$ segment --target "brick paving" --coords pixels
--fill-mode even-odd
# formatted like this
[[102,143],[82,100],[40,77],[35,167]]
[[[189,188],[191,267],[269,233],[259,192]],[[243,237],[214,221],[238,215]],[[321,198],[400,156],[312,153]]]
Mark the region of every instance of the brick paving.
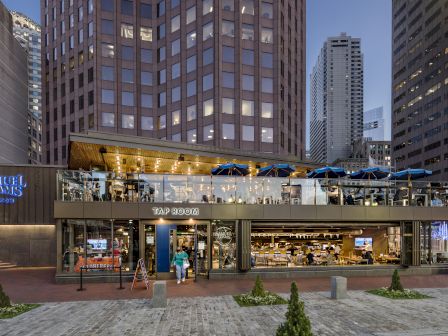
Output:
[[[230,295],[209,297],[186,297],[169,299],[167,308],[150,309],[148,299],[120,300],[109,300],[78,302],[46,303],[32,311],[10,320],[0,320],[0,335],[108,335],[155,335],[159,336],[184,335],[241,335],[254,336],[275,335],[276,328],[283,320],[287,305],[240,308]],[[314,335],[358,335],[385,336],[448,335],[448,288],[441,289],[419,289],[424,293],[434,298],[419,300],[392,300],[368,294],[362,291],[350,291],[348,299],[336,301],[328,299],[328,292],[309,292],[301,293],[301,297],[305,302],[306,311],[311,319]]]

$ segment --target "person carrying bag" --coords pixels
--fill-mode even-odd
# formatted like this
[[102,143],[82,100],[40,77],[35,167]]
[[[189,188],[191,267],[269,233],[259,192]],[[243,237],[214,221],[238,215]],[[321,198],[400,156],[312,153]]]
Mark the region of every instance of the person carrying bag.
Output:
[[181,280],[183,283],[185,280],[186,269],[189,267],[188,254],[181,249],[181,247],[177,247],[177,251],[175,255],[173,257],[171,264],[176,267],[177,284],[180,284]]

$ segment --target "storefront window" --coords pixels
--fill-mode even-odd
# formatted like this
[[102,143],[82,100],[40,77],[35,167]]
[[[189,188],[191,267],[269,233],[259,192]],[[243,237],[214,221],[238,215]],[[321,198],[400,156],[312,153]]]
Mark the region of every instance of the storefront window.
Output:
[[433,222],[431,226],[431,245],[432,263],[448,263],[448,221],[440,221],[438,222]]
[[236,266],[236,245],[235,222],[212,221],[212,237],[213,241],[212,252],[212,268],[222,270],[235,270]]
[[[141,202],[163,202],[163,175],[144,174],[140,174],[139,177],[140,181],[139,185],[140,199]],[[155,171],[159,168],[160,161],[158,159],[155,164]]]
[[264,178],[264,193],[263,198],[264,196],[263,203],[266,204],[290,204],[290,187],[288,178]]
[[[164,175],[164,202],[173,202],[175,203],[180,202],[186,202],[188,199],[188,193],[187,182],[188,176],[176,175]],[[172,172],[175,173],[175,171]]]
[[84,263],[79,264],[80,258],[84,257],[85,252],[84,237],[84,221],[71,220],[67,220],[63,222],[62,233],[62,248],[63,252],[62,265],[62,272],[75,272],[75,266],[79,269],[80,265],[84,266]]
[[235,203],[235,199],[236,183],[235,177],[229,176],[212,176],[212,201],[215,203]]
[[139,246],[138,223],[134,221],[130,220],[128,221],[115,221],[113,225],[114,229],[113,250],[114,259],[118,257],[123,271],[129,271],[134,269],[137,265],[139,254]]
[[84,265],[91,269],[102,271],[113,271],[113,266],[120,266],[118,247],[112,245],[112,232],[111,228],[112,222],[107,220],[104,221],[86,220],[86,256],[80,257],[78,262],[75,268],[75,272],[80,272],[80,265]]
[[236,199],[237,204],[262,204],[263,200],[263,179],[249,176],[247,177],[242,177],[237,186]]
[[188,200],[189,202],[198,203],[207,203],[211,202],[211,176],[188,176],[188,195],[189,193]]

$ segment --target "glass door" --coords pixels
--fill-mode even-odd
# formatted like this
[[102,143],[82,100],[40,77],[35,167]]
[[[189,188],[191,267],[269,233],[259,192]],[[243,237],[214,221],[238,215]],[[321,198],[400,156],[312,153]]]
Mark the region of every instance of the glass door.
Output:
[[145,263],[146,268],[149,275],[154,275],[156,270],[156,255],[155,232],[155,226],[153,225],[145,225],[145,253],[144,257]]
[[196,250],[194,262],[195,276],[198,277],[208,277],[209,263],[209,252],[208,254],[209,249],[208,228],[208,224],[197,224],[195,229],[195,252]]

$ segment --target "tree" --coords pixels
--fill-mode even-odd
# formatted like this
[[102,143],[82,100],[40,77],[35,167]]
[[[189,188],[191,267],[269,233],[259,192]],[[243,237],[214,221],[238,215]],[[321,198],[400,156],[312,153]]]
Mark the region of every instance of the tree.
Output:
[[266,293],[264,289],[262,281],[259,275],[257,275],[254,287],[251,292],[251,295],[255,297],[262,297],[266,295]]
[[279,327],[276,334],[278,336],[312,336],[311,324],[309,319],[306,315],[304,309],[304,301],[299,300],[298,289],[296,283],[292,281],[291,288],[291,294],[286,315],[286,322]]
[[11,303],[9,297],[5,294],[1,285],[0,286],[0,308],[9,307],[11,306]]
[[395,270],[393,274],[392,279],[391,286],[390,284],[389,290],[402,291],[404,291],[404,289],[400,281],[400,276],[399,278],[398,270]]

